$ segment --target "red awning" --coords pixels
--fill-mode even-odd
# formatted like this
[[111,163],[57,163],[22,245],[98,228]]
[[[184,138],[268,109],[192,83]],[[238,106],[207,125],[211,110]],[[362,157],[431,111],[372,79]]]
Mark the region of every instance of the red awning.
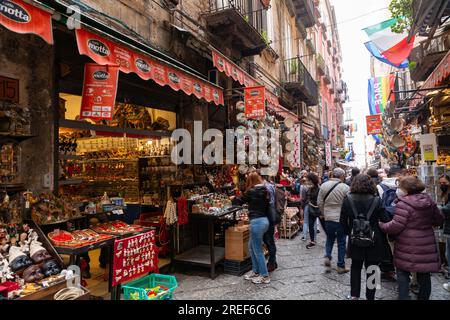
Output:
[[12,31],[23,34],[27,34],[30,33],[38,35],[48,43],[53,45],[52,14],[37,7],[20,0],[0,0],[0,24]]
[[[422,87],[427,89],[437,87],[444,84],[444,80],[446,80],[450,75],[450,50],[438,66],[424,83]],[[410,105],[410,109],[414,109],[422,101],[420,100],[417,93],[414,96],[412,101]]]
[[181,90],[188,95],[194,94],[197,98],[212,102],[218,105],[224,105],[223,89],[209,82],[191,74],[153,56],[146,54],[137,52],[138,49],[133,49],[111,41],[84,29],[77,29],[76,32],[77,41],[80,54],[86,55],[100,65],[119,65],[120,72],[129,73],[134,73],[144,80],[152,80],[162,86],[168,85],[175,91]]
[[[216,49],[212,48],[213,65],[221,72],[226,74],[229,77],[238,82],[242,85],[246,87],[255,87],[263,85],[263,84],[243,70],[229,59],[222,54]],[[287,118],[291,118],[295,121],[298,121],[298,116],[293,113],[280,105],[278,97],[273,94],[270,91],[266,90],[266,100],[268,103],[268,107],[281,114]]]

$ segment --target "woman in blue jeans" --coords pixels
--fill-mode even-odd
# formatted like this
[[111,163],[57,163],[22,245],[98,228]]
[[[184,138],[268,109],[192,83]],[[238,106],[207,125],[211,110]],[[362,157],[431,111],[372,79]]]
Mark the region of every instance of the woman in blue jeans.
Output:
[[252,262],[252,271],[243,277],[246,279],[256,284],[266,284],[270,283],[270,279],[263,250],[263,237],[269,227],[268,213],[269,197],[268,192],[264,184],[262,177],[256,172],[251,172],[247,178],[246,189],[242,197],[234,199],[234,203],[239,204],[247,203],[248,207],[250,224],[250,231],[249,250]]

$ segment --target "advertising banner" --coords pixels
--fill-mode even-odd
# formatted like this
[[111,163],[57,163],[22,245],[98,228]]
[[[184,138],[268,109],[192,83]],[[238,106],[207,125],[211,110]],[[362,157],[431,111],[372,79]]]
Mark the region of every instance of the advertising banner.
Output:
[[208,102],[212,102],[217,105],[224,105],[224,99],[222,89],[184,71],[168,64],[163,61],[148,55],[138,53],[122,45],[117,44],[98,35],[90,32],[84,29],[77,29],[76,32],[78,47],[80,54],[87,55],[97,63],[101,65],[118,65],[120,70],[125,73],[135,73],[144,80],[152,80],[161,86],[170,86],[173,90],[177,91],[181,90],[189,95],[193,94],[200,99],[204,99]]
[[386,106],[389,101],[395,101],[395,94],[390,94],[395,88],[395,75],[391,75],[369,79],[368,94],[368,98],[370,113],[372,115],[383,113]]
[[248,119],[261,119],[265,117],[265,86],[259,86],[257,87],[250,87],[244,89],[245,103],[245,114]]
[[381,114],[377,114],[379,115],[374,115],[366,116],[367,131],[367,135],[374,135],[381,134]]
[[115,66],[91,64],[86,64],[85,67],[83,93],[80,115],[80,119],[91,119],[95,121],[106,120],[111,120],[113,119],[119,73],[119,67]]
[[12,31],[17,33],[26,34],[30,33],[38,35],[48,43],[53,44],[52,14],[20,0],[0,0],[0,24]]

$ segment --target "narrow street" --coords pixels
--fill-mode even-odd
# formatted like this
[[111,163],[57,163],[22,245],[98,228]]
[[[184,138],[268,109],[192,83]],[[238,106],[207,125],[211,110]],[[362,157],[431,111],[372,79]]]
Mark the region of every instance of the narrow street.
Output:
[[[175,300],[304,300],[345,300],[350,292],[350,273],[339,276],[335,270],[328,274],[324,273],[323,257],[325,237],[322,231],[318,236],[319,242],[316,248],[308,250],[305,247],[306,243],[298,236],[291,240],[280,239],[277,243],[277,255],[279,268],[271,275],[271,283],[267,285],[255,285],[241,277],[221,274],[214,280],[209,279],[207,272],[201,272],[175,273],[179,286],[175,293]],[[431,300],[449,300],[450,294],[444,290],[442,286],[446,281],[442,274],[434,274],[432,278],[432,289]],[[397,300],[397,294],[396,283],[382,280],[382,289],[377,291],[376,299],[383,300]],[[349,269],[351,261],[347,259],[347,266]],[[361,297],[364,298],[364,290],[362,286]],[[412,299],[417,298],[412,293]],[[333,251],[334,257],[337,252]]]

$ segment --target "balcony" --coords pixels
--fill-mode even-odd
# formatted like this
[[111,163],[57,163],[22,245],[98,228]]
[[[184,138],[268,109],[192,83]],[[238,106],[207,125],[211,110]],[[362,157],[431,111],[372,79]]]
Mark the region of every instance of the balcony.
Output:
[[306,42],[307,47],[311,50],[312,54],[315,54],[316,52],[316,48],[314,43],[312,39],[307,39]]
[[317,69],[320,76],[324,76],[326,72],[325,60],[324,59],[321,54],[317,54]]
[[334,94],[335,92],[335,81],[332,80],[329,87],[329,92],[330,94]]
[[251,56],[259,54],[268,46],[267,39],[262,35],[266,33],[263,28],[264,15],[265,9],[253,10],[251,4],[252,2],[248,0],[209,0],[209,9],[204,15],[207,24],[212,33],[223,39],[231,39],[233,47],[239,50],[243,56]]
[[425,81],[444,57],[450,48],[450,33],[447,33],[431,39],[432,40],[426,40],[424,41],[412,51],[409,58],[411,62],[411,76],[412,80],[417,81]]
[[306,28],[308,28],[313,27],[316,23],[314,9],[314,4],[313,0],[292,0],[292,2],[295,8],[296,17],[301,20]]
[[338,93],[342,93],[344,91],[344,87],[342,79],[341,81],[338,81],[336,87],[336,89]]
[[432,29],[440,26],[444,23],[442,18],[450,15],[450,2],[447,0],[413,0],[412,4],[413,14],[414,19],[412,28],[413,34],[418,32],[420,36],[429,36],[427,29]]
[[287,60],[284,63],[285,73],[285,77],[284,86],[287,91],[292,94],[295,98],[299,98],[306,103],[307,106],[313,106],[318,104],[318,87],[316,82],[306,68],[299,57]]

